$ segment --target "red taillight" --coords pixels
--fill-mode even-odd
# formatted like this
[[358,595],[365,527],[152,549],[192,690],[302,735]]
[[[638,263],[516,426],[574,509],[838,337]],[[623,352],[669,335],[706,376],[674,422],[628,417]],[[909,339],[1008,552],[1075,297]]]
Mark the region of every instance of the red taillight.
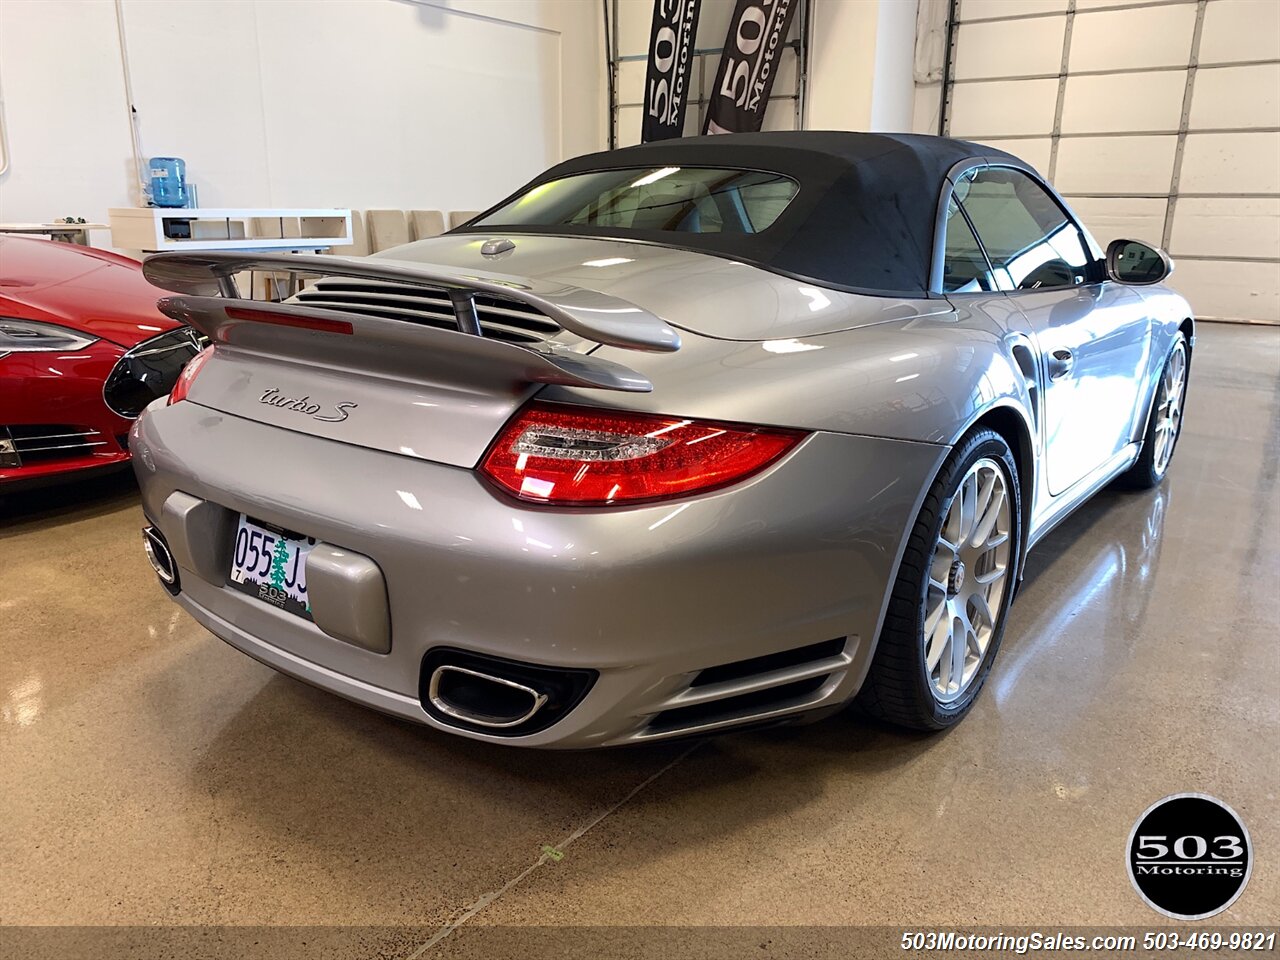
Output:
[[170,393],[167,403],[169,406],[186,398],[192,385],[201,368],[211,355],[214,348],[211,344],[202,350],[187,363],[178,377]]
[[795,446],[806,435],[800,432],[553,404],[534,404],[522,410],[504,429],[481,462],[481,471],[506,491],[524,501],[562,505],[604,505],[671,498],[720,487],[744,479],[769,465]]

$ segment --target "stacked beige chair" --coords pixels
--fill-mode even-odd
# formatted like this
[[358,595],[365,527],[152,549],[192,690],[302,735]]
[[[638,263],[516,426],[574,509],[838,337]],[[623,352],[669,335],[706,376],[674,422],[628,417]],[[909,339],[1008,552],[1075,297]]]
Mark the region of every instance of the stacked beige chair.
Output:
[[[252,218],[250,224],[254,238],[273,239],[301,237],[300,222],[298,218],[282,217],[284,218]],[[287,275],[269,272],[252,272],[247,287],[240,281],[241,289],[254,290],[255,282],[261,285],[261,299],[270,300],[279,300],[290,294]],[[256,292],[252,296],[259,296]]]
[[[318,252],[326,254],[355,257],[361,257],[368,256],[370,252],[369,240],[366,232],[364,219],[361,212],[354,209],[350,211],[352,243],[345,245],[337,245]],[[300,286],[305,289],[314,280],[303,279]]]
[[328,252],[335,255],[357,257],[368,256],[371,250],[363,216],[361,212],[356,210],[351,210],[351,221],[352,243],[347,245],[342,245],[331,247]]
[[440,235],[445,232],[445,222],[443,212],[436,210],[410,210],[409,215],[414,239],[421,240]]
[[479,215],[479,211],[450,211],[448,222],[450,230],[454,229],[471,219]]
[[378,252],[409,243],[411,239],[408,220],[403,210],[371,210],[367,212],[369,244],[371,252]]

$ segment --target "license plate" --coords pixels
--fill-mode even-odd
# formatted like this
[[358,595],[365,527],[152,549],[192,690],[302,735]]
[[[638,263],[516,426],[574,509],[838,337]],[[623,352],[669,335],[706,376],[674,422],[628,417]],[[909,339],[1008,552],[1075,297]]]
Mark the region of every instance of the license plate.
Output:
[[305,575],[305,560],[315,543],[314,539],[293,537],[282,531],[258,524],[242,514],[239,519],[229,576],[231,586],[287,612],[311,620]]

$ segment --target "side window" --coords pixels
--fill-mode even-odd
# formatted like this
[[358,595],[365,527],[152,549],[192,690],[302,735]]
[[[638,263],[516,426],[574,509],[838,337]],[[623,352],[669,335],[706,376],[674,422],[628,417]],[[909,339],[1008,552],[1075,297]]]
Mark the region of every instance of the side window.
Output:
[[943,291],[947,293],[965,293],[989,291],[997,289],[986,257],[954,198],[948,202],[943,265]]
[[995,268],[998,287],[1008,290],[1038,290],[1072,286],[1089,281],[1091,260],[1084,237],[1047,192],[1031,178],[1017,170],[1002,168],[985,168],[967,176],[955,190]]

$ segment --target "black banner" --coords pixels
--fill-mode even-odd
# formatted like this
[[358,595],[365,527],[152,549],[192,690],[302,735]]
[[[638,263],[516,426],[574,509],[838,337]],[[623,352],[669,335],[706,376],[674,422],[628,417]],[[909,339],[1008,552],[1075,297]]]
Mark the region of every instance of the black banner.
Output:
[[760,131],[794,8],[804,0],[738,0],[726,39],[723,53],[710,96],[710,102],[703,134]]
[[682,136],[692,65],[692,58],[701,0],[654,0],[654,11],[650,38],[642,135],[642,143]]

